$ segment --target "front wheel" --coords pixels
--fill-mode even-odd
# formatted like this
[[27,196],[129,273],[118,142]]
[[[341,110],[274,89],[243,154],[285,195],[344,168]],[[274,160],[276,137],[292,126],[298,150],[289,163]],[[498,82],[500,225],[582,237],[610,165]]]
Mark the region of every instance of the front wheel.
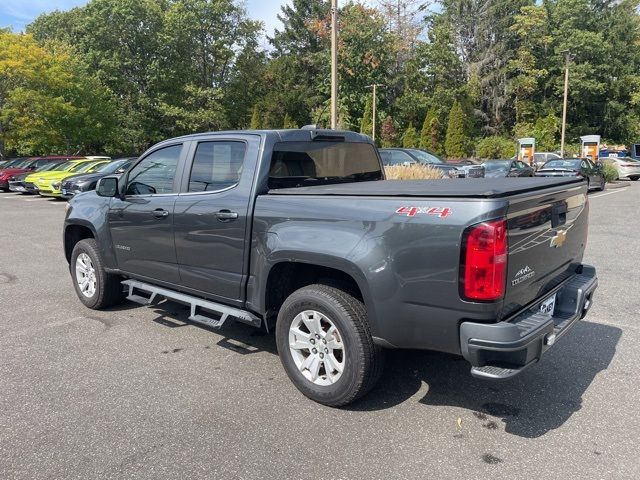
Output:
[[287,298],[279,312],[276,328],[276,341],[280,358],[286,372],[296,387],[307,397],[322,404],[334,407],[344,406],[367,393],[375,384],[381,375],[383,366],[383,350],[374,344],[367,321],[365,305],[349,293],[334,287],[316,284],[301,288]]
[[603,191],[605,190],[606,182],[605,178],[603,177],[602,177],[599,185],[597,189],[599,191]]
[[78,242],[73,249],[70,265],[71,274],[76,292],[82,303],[89,308],[97,310],[112,306],[121,302],[124,296],[123,289],[118,276],[107,273],[103,264],[96,241],[92,239],[85,239]]

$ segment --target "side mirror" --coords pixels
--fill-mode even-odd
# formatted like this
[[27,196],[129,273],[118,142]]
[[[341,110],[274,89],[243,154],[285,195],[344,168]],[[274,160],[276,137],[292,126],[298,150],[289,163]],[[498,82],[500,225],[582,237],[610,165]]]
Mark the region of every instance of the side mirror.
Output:
[[99,180],[96,188],[96,192],[98,196],[105,197],[114,197],[118,196],[118,177],[105,177]]

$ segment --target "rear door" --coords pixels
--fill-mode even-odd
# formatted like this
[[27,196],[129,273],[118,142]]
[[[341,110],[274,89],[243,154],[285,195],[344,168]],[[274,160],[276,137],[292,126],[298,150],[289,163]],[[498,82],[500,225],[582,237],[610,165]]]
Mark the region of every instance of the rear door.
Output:
[[581,262],[585,246],[588,227],[588,205],[585,182],[568,188],[558,187],[533,194],[525,194],[511,198],[507,215],[508,225],[509,253],[505,305],[505,314],[512,312],[545,294],[576,271]]
[[181,285],[202,292],[209,297],[222,299],[227,302],[242,301],[245,279],[247,246],[245,242],[251,222],[249,207],[253,184],[253,176],[260,143],[258,136],[246,135],[209,137],[194,143],[192,158],[185,170],[180,193],[175,203],[175,243],[181,278]]
[[138,162],[130,171],[126,177],[125,194],[123,199],[116,198],[112,199],[108,216],[112,239],[119,268],[125,272],[163,282],[179,285],[180,280],[174,241],[174,210],[179,184],[177,172],[180,162],[184,160],[185,145],[178,143],[153,150]]

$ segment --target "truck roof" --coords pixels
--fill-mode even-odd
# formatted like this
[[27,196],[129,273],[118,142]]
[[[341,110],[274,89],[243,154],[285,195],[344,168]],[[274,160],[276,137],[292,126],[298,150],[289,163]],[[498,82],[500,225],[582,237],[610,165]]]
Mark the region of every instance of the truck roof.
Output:
[[262,137],[271,137],[270,139],[275,142],[315,141],[329,141],[333,140],[349,142],[358,142],[373,143],[370,137],[355,132],[343,130],[317,129],[304,129],[277,129],[255,130],[239,130],[217,131],[197,133],[169,139],[158,143],[158,145],[168,142],[173,142],[179,139],[184,140],[215,136],[238,135],[258,135]]

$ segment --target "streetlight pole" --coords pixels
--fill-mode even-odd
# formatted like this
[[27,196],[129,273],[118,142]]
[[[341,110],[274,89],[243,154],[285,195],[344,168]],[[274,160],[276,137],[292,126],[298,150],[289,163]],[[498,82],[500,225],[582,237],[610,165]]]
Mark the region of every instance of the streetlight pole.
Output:
[[568,97],[569,66],[571,58],[571,53],[567,50],[568,51],[561,52],[565,54],[565,67],[564,90],[563,111],[562,118],[561,141],[561,157],[565,157],[565,142],[566,120]]
[[337,108],[338,85],[337,60],[337,42],[338,28],[337,21],[338,13],[337,0],[331,0],[331,129],[337,129],[338,107]]
[[375,84],[365,86],[365,88],[371,88],[373,97],[372,100],[372,138],[375,143],[376,137],[376,119],[377,97],[377,87],[383,87],[383,84],[377,84],[373,83]]

